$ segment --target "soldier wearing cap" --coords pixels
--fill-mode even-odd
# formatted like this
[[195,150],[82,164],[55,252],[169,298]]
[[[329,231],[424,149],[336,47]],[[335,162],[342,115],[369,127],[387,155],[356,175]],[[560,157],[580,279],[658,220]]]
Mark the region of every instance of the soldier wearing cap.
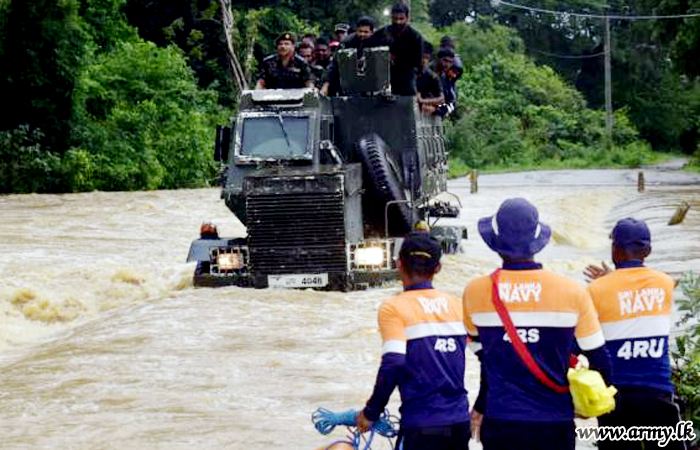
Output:
[[470,434],[467,393],[464,386],[466,333],[462,319],[461,302],[456,298],[433,287],[432,278],[440,270],[441,244],[426,231],[415,231],[405,237],[399,254],[398,267],[404,291],[400,294],[383,302],[378,313],[379,326],[383,342],[381,363],[373,393],[356,422],[361,431],[367,431],[384,410],[394,388],[398,386],[401,396],[401,429],[398,435],[404,450],[467,450]]
[[286,32],[277,38],[276,42],[277,48],[277,54],[269,56],[262,61],[256,85],[256,89],[289,89],[296,88],[313,87],[313,82],[310,69],[308,65],[304,59],[295,53],[295,39],[293,34]]
[[348,35],[350,28],[349,24],[342,22],[337,24],[336,23],[334,30],[335,37],[338,42],[341,43],[345,40]]
[[[613,366],[613,383],[618,390],[616,410],[598,418],[599,426],[622,426],[675,427],[680,420],[678,408],[673,400],[674,388],[670,378],[669,337],[672,321],[674,280],[666,274],[646,267],[643,260],[651,254],[651,238],[649,229],[644,221],[627,218],[618,221],[611,233],[612,243],[611,252],[615,270],[611,272],[604,263],[602,268],[590,265],[583,274],[593,279],[588,288],[599,316],[605,338],[610,349]],[[623,441],[600,440],[597,447],[603,450],[630,449],[685,449],[685,443],[674,439],[663,446],[655,441]]]

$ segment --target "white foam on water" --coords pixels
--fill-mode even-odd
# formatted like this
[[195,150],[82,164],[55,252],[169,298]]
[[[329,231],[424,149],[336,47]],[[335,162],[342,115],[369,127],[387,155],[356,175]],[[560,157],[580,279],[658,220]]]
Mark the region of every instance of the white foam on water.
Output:
[[[197,237],[202,220],[215,220],[222,236],[244,235],[245,230],[220,201],[218,189],[13,196],[0,197],[0,353],[0,429],[4,448],[143,449],[237,449],[266,448],[282,445],[311,450],[346,434],[339,428],[328,438],[316,434],[309,417],[319,405],[337,411],[362,407],[372,390],[382,350],[375,316],[381,300],[400,291],[398,282],[367,291],[346,293],[271,289],[193,288],[191,278],[194,265],[184,263],[191,240]],[[674,201],[695,195],[677,187],[662,193],[649,175],[649,193],[636,194],[636,171],[568,171],[483,176],[479,194],[468,195],[468,180],[451,180],[450,189],[460,196],[464,207],[460,218],[440,222],[466,224],[470,235],[459,255],[446,255],[435,285],[459,297],[469,279],[490,273],[501,262],[477,235],[477,219],[494,214],[504,199],[523,196],[539,207],[541,219],[552,227],[555,236],[538,258],[547,267],[583,281],[581,271],[588,264],[609,258],[609,230],[617,219],[631,214],[650,221],[655,241],[652,262],[678,271],[681,267],[698,270],[700,250],[695,246],[700,220],[692,208],[681,227],[669,229],[664,224]],[[478,389],[478,362],[469,352],[465,378],[472,402]],[[395,393],[389,407],[397,414],[399,402]]]

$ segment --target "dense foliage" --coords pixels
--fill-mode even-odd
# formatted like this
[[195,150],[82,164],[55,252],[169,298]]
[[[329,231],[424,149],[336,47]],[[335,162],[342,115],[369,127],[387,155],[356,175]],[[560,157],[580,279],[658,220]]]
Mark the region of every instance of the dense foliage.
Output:
[[522,44],[512,30],[499,25],[477,21],[476,25],[457,24],[449,30],[461,44],[467,70],[458,85],[460,116],[448,129],[448,139],[453,158],[459,158],[470,168],[489,168],[505,166],[535,167],[564,161],[567,166],[579,167],[613,165],[637,166],[653,157],[650,147],[638,139],[638,134],[623,111],[616,113],[612,146],[605,141],[605,116],[603,112],[586,108],[586,102],[581,94],[562,80],[550,67],[537,65],[521,53]]
[[[698,141],[698,133],[693,118],[700,116],[700,105],[697,100],[697,78],[700,73],[698,54],[700,50],[700,16],[683,19],[653,20],[611,20],[612,97],[614,108],[626,108],[630,118],[642,137],[658,149],[672,149],[693,153]],[[436,26],[444,26],[464,20],[489,18],[516,31],[523,41],[526,53],[539,65],[548,65],[567,81],[575,84],[592,108],[602,108],[604,100],[603,57],[604,25],[599,16],[606,14],[620,16],[662,16],[700,13],[700,0],[642,0],[638,1],[616,0],[593,2],[586,0],[574,0],[563,3],[556,0],[521,0],[511,2],[524,7],[518,8],[485,0],[435,0],[431,5],[431,19]],[[580,15],[567,15],[566,10]]]
[[[215,176],[211,153],[214,127],[234,111],[237,94],[228,72],[220,0],[167,1],[163,0],[1,0],[0,5],[0,89],[10,110],[0,128],[0,192],[66,191],[100,189],[149,189],[207,185]],[[411,2],[414,25],[435,45],[444,33],[455,36],[466,71],[459,85],[459,110],[447,127],[453,156],[462,167],[483,167],[611,164],[635,165],[653,158],[648,146],[697,152],[700,123],[700,70],[696,56],[700,41],[700,20],[613,22],[613,96],[616,115],[614,142],[603,142],[601,58],[570,59],[557,56],[595,54],[601,51],[601,20],[531,12],[479,0],[415,0]],[[387,19],[382,13],[392,0],[319,1],[315,0],[230,0],[235,23],[231,40],[248,82],[254,79],[259,59],[274,49],[274,38],[284,30],[328,36],[337,21],[353,22],[361,14],[372,14],[382,25]],[[567,2],[568,10],[595,13],[606,11],[622,14],[686,14],[700,11],[700,0],[629,1],[621,0],[592,4],[586,0]],[[553,10],[564,8],[557,0],[531,0],[523,4]]]
[[687,332],[681,336],[676,338],[676,350],[672,352],[673,368],[672,377],[677,389],[681,404],[682,420],[689,420],[693,422],[696,436],[695,445],[700,444],[700,324],[697,319],[700,315],[700,278],[688,273],[681,281],[681,287],[685,298],[678,300],[678,305],[682,315],[679,325],[686,327]]
[[83,67],[88,36],[81,24],[78,12],[79,4],[77,0],[39,0],[30,2],[14,1],[0,5],[0,81],[0,91],[3,95],[3,106],[11,109],[11,113],[3,115],[2,130],[13,130],[22,125],[28,124],[30,137],[41,139],[36,143],[59,152],[63,151],[70,132],[69,122],[73,112],[72,96],[76,81]]
[[69,152],[69,164],[74,164],[77,173],[88,171],[91,176],[73,181],[73,188],[101,190],[175,188],[185,186],[200,186],[215,173],[211,153],[211,132],[217,118],[221,121],[226,118],[217,114],[216,93],[198,89],[195,78],[179,51],[172,47],[158,48],[152,42],[123,43],[112,52],[98,57],[83,74],[76,93],[76,123],[73,140],[78,146]]
[[0,130],[0,192],[26,192],[173,188],[187,186],[204,186],[216,175],[211,155],[213,127],[226,119],[215,92],[197,87],[197,80],[182,51],[175,47],[161,48],[138,37],[136,30],[127,22],[122,10],[125,0],[41,1],[37,2],[11,2],[0,6],[0,20],[4,28],[0,40],[0,90],[8,96],[7,108],[12,108]]

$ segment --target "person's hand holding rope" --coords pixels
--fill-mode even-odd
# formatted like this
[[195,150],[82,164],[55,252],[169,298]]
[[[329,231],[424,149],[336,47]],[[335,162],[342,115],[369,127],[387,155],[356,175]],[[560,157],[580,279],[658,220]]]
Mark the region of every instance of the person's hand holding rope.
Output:
[[368,431],[372,428],[373,424],[373,422],[367,419],[362,411],[357,415],[355,424],[358,429],[361,433],[364,433]]

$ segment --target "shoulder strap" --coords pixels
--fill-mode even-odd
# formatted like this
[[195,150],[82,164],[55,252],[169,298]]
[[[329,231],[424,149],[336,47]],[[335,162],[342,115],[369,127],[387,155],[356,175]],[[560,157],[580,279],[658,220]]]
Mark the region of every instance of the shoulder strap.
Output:
[[556,383],[542,370],[518,335],[516,329],[504,304],[500,298],[498,286],[498,280],[501,269],[498,269],[490,275],[492,282],[492,300],[495,308],[500,318],[509,337],[514,349],[530,372],[544,385],[558,393],[564,393],[569,391],[568,386],[563,386]]

